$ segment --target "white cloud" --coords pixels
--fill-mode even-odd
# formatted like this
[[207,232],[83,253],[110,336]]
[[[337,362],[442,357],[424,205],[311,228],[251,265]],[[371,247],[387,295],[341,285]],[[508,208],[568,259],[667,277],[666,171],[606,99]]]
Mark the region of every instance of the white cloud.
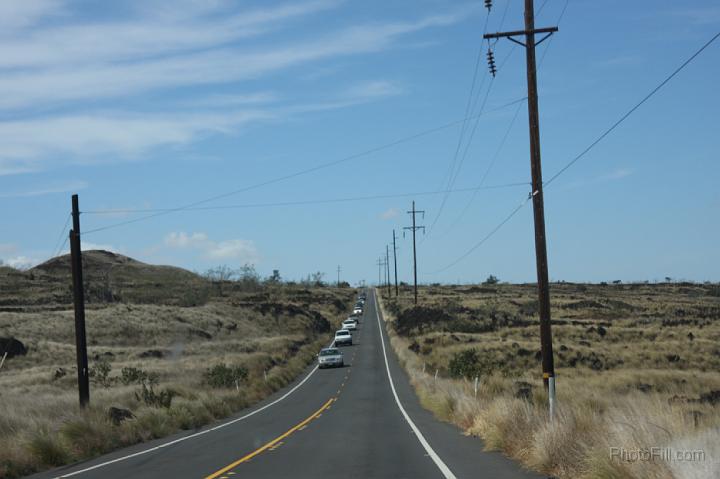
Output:
[[[346,107],[400,93],[402,88],[384,79],[353,85],[339,97],[314,104],[277,105],[278,95],[273,92],[242,92],[233,84],[233,92],[196,98],[198,89],[183,90],[179,88],[239,83],[295,67],[352,55],[372,53],[396,46],[398,38],[431,28],[447,26],[465,19],[475,8],[463,8],[410,21],[349,26],[308,38],[264,42],[261,46],[247,47],[237,41],[278,29],[289,21],[334,8],[343,2],[332,0],[293,2],[237,12],[237,2],[185,0],[171,8],[159,0],[138,3],[142,17],[135,12],[82,25],[65,2],[46,0],[13,0],[0,6],[0,16],[7,3],[19,7],[11,16],[22,26],[36,25],[49,15],[62,16],[65,25],[36,27],[0,33],[0,111],[7,118],[18,118],[17,109],[34,116],[0,122],[0,175],[44,170],[56,163],[84,163],[138,158],[154,147],[183,146],[209,134],[230,134],[248,122],[283,119],[292,114]],[[152,112],[98,111],[98,107],[121,98],[133,98],[154,91],[163,91],[164,104],[144,102]],[[61,106],[63,113],[48,113]]]
[[400,215],[400,213],[401,213],[399,209],[393,207],[381,213],[380,217],[384,220],[388,220],[396,217]]
[[22,270],[29,269],[40,262],[36,259],[21,255],[4,259],[3,258],[3,263],[8,266],[18,269]]
[[398,85],[386,80],[378,80],[361,83],[353,86],[348,90],[348,94],[355,97],[364,98],[371,98],[397,95],[403,93],[403,89]]
[[253,260],[248,262],[255,262],[258,254],[253,242],[248,240],[235,239],[233,240],[222,241],[218,243],[213,243],[207,248],[206,253],[209,258],[218,260],[231,259],[244,259],[248,260],[252,259]]
[[208,236],[204,233],[193,233],[189,235],[184,232],[170,232],[165,238],[165,243],[168,247],[175,248],[201,247],[209,242]]
[[597,178],[601,181],[609,181],[622,179],[627,177],[633,174],[634,170],[627,168],[619,168],[606,175],[599,176],[601,177]]
[[17,251],[17,247],[15,244],[5,243],[0,243],[0,255],[4,255],[13,254]]
[[0,198],[25,197],[32,197],[58,193],[76,192],[84,189],[88,187],[87,182],[79,180],[69,180],[71,181],[57,182],[46,185],[39,185],[30,189],[11,191],[0,193]]
[[182,249],[198,251],[206,260],[220,261],[233,260],[242,263],[257,263],[259,260],[259,255],[253,241],[241,239],[235,239],[225,240],[217,242],[210,239],[207,234],[199,232],[189,234],[184,232],[171,232],[165,237],[164,242],[167,247],[174,249]]
[[[120,248],[117,248],[112,245],[108,244],[99,244],[85,241],[81,241],[81,247],[82,251],[98,250],[102,250],[111,252],[116,253],[121,253],[124,251]],[[63,254],[70,252],[67,249]]]
[[27,27],[36,23],[43,18],[59,15],[62,12],[63,2],[58,0],[3,0],[0,4],[0,30],[6,34],[10,31],[21,29]]

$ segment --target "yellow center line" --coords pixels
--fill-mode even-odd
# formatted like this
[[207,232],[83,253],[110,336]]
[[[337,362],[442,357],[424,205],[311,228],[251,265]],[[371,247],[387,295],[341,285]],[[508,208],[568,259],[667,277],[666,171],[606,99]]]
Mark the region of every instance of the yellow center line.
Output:
[[241,463],[246,462],[278,443],[306,425],[314,419],[320,416],[323,411],[329,407],[332,402],[336,400],[335,398],[331,398],[317,411],[303,421],[286,432],[249,454],[221,469],[205,477],[205,479],[215,479],[241,464]]

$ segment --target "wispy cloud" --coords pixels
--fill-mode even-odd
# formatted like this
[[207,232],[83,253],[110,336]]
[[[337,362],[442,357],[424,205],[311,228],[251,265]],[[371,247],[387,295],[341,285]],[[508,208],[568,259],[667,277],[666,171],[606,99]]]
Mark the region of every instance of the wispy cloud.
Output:
[[184,232],[172,232],[167,235],[164,240],[164,244],[169,248],[179,250],[194,250],[200,253],[205,260],[218,261],[238,261],[241,263],[257,263],[259,260],[259,255],[257,249],[253,241],[242,239],[233,239],[218,241],[211,240],[206,233],[197,232],[188,234]]
[[43,196],[44,195],[60,193],[74,192],[82,190],[88,187],[88,183],[81,180],[69,180],[71,181],[57,182],[45,185],[39,185],[35,187],[23,190],[19,190],[0,193],[0,198],[27,197]]
[[[394,82],[377,79],[337,88],[338,96],[325,96],[322,101],[297,104],[280,103],[283,96],[273,91],[242,91],[242,83],[302,65],[307,66],[354,55],[374,53],[396,46],[401,38],[428,29],[447,26],[463,20],[478,9],[463,7],[410,20],[347,26],[337,30],[290,41],[284,34],[279,41],[248,46],[244,39],[269,34],[288,22],[339,7],[343,2],[335,0],[308,0],[239,11],[236,2],[184,0],[172,9],[157,0],[140,3],[143,17],[132,11],[115,19],[81,23],[64,1],[30,0],[14,14],[24,29],[0,33],[0,117],[12,118],[0,123],[0,175],[37,171],[65,164],[140,158],[153,148],[186,145],[206,135],[234,133],[249,122],[282,120],[296,114],[347,107],[403,93],[403,89]],[[197,96],[198,86],[231,85],[232,93]],[[65,22],[52,22],[52,26],[42,26],[43,17],[61,16]],[[126,104],[146,104],[145,111],[127,110]],[[148,96],[159,90],[163,95]],[[13,0],[13,6],[25,3]]]
[[671,11],[671,15],[687,20],[696,25],[709,25],[720,24],[720,6],[716,5],[709,5],[711,6],[699,7],[688,7],[676,9]]
[[401,211],[397,208],[393,207],[385,211],[380,214],[381,219],[386,220],[388,220],[396,217],[400,215]]

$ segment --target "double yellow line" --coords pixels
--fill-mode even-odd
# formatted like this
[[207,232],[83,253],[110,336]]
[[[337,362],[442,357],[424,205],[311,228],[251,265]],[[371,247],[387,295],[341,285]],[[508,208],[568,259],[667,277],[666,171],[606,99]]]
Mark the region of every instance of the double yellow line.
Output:
[[295,426],[276,438],[267,443],[261,447],[225,467],[205,477],[205,479],[214,479],[222,475],[243,463],[248,461],[254,457],[271,448],[298,430],[304,427],[319,416],[324,411],[337,399],[331,398],[319,409],[310,416]]

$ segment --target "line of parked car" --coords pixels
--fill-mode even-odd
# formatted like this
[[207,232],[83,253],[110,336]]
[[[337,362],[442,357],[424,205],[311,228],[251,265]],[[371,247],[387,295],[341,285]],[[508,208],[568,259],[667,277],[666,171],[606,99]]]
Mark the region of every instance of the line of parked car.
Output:
[[353,332],[357,331],[360,320],[363,314],[366,297],[366,293],[364,291],[359,294],[351,315],[343,321],[341,328],[336,332],[332,346],[327,348],[323,348],[318,355],[318,368],[335,367],[344,367],[344,357],[339,348],[341,346],[349,346],[353,344]]

